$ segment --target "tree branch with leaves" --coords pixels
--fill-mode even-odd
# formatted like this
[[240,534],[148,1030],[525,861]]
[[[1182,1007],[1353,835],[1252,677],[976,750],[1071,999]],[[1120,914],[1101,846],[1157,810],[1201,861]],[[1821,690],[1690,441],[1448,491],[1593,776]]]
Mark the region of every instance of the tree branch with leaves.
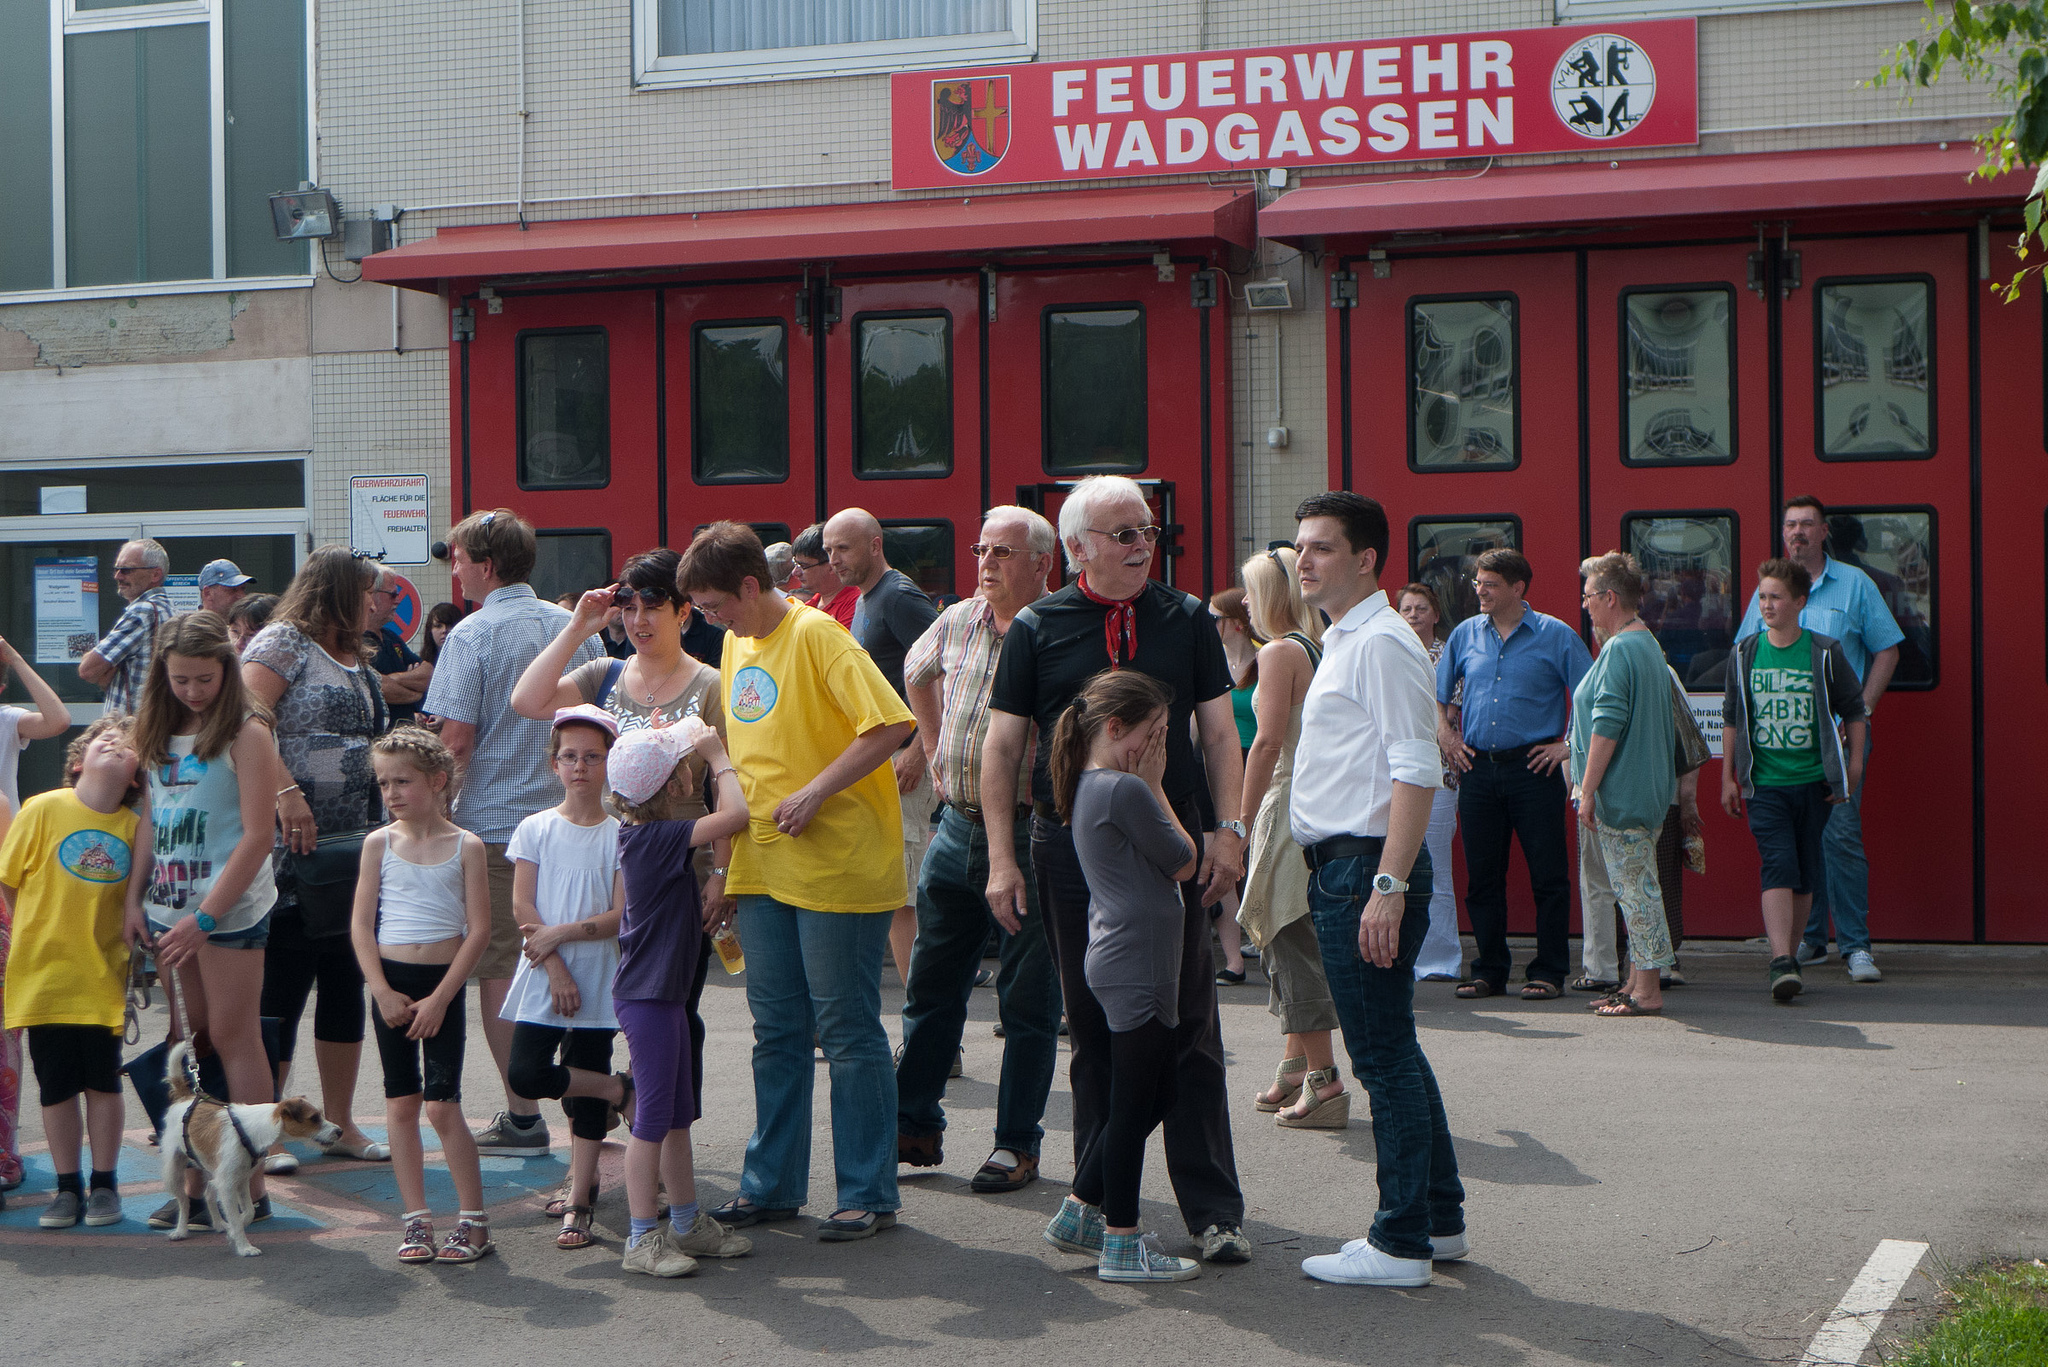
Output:
[[[2025,227],[2016,244],[2016,254],[2025,262],[2035,242],[2048,250],[2048,231],[2044,231],[2044,192],[2048,192],[2048,90],[2048,0],[2014,0],[1985,4],[1928,0],[1927,35],[1901,44],[1885,53],[1885,64],[1872,79],[1875,86],[1932,87],[1946,69],[1992,89],[2009,112],[1974,140],[1984,159],[1975,174],[1988,177],[2031,166],[2039,168],[2023,206]],[[2041,265],[2024,265],[2001,289],[2011,303],[2027,276],[2043,270]]]

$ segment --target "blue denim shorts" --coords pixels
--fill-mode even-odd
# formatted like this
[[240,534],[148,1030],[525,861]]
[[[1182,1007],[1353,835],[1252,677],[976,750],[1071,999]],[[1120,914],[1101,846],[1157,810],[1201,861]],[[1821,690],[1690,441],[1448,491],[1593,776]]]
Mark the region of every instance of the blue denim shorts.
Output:
[[[266,948],[270,937],[270,929],[273,912],[267,911],[254,925],[240,930],[217,932],[207,935],[208,943],[216,947],[260,950]],[[152,937],[160,937],[172,927],[149,917],[148,927]]]

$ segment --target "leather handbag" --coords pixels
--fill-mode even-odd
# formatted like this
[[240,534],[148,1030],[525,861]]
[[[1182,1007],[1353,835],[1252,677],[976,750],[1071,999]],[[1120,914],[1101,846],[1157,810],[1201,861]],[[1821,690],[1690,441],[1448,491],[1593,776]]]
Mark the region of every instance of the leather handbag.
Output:
[[1682,776],[1700,769],[1712,757],[1710,748],[1693,714],[1686,694],[1673,682],[1671,700],[1676,737],[1675,764],[1677,773]]
[[291,873],[305,935],[309,938],[322,938],[349,933],[363,846],[367,829],[321,835],[311,853],[291,855]]

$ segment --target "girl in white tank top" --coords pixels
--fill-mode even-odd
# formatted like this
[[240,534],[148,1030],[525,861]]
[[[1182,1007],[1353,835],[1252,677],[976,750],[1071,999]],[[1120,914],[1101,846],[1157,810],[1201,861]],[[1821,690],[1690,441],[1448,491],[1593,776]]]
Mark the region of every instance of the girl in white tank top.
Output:
[[[406,725],[374,742],[371,761],[391,824],[370,834],[364,841],[352,926],[352,943],[374,1002],[373,1023],[385,1076],[387,1126],[393,1169],[404,1207],[405,1232],[397,1257],[407,1263],[472,1261],[493,1250],[484,1210],[478,1153],[459,1104],[465,1029],[465,983],[489,943],[490,921],[484,846],[476,836],[453,825],[447,817],[454,775],[454,757],[432,732]],[[437,1132],[460,1205],[457,1224],[437,1251],[426,1207],[420,1122],[422,1111]]]

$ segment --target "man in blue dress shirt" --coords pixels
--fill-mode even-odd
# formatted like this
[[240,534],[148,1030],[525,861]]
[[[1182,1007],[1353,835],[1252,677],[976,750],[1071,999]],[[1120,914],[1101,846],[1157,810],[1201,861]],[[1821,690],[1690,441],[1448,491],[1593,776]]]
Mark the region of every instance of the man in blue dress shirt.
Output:
[[1564,736],[1572,692],[1592,663],[1590,653],[1577,632],[1563,621],[1531,609],[1523,598],[1532,575],[1528,560],[1512,548],[1485,551],[1477,560],[1474,584],[1482,612],[1453,629],[1437,669],[1438,741],[1459,779],[1459,820],[1468,873],[1467,911],[1478,948],[1469,978],[1457,987],[1458,997],[1472,999],[1504,993],[1513,969],[1506,931],[1506,878],[1511,837],[1520,841],[1537,907],[1537,949],[1525,972],[1524,1000],[1550,1000],[1562,995],[1567,968],[1571,900]]
[[[1782,524],[1786,556],[1806,568],[1814,581],[1799,621],[1805,629],[1837,639],[1862,686],[1866,723],[1864,731],[1864,773],[1867,778],[1874,714],[1898,664],[1903,633],[1868,573],[1827,556],[1827,513],[1818,499],[1806,494],[1787,501]],[[1824,882],[1813,895],[1812,908],[1797,955],[1801,966],[1826,960],[1829,914],[1833,915],[1835,937],[1851,981],[1874,984],[1882,978],[1871,951],[1868,931],[1869,877],[1860,822],[1861,785],[1832,810],[1823,837]],[[1743,640],[1763,629],[1760,610],[1754,590],[1736,639]]]

